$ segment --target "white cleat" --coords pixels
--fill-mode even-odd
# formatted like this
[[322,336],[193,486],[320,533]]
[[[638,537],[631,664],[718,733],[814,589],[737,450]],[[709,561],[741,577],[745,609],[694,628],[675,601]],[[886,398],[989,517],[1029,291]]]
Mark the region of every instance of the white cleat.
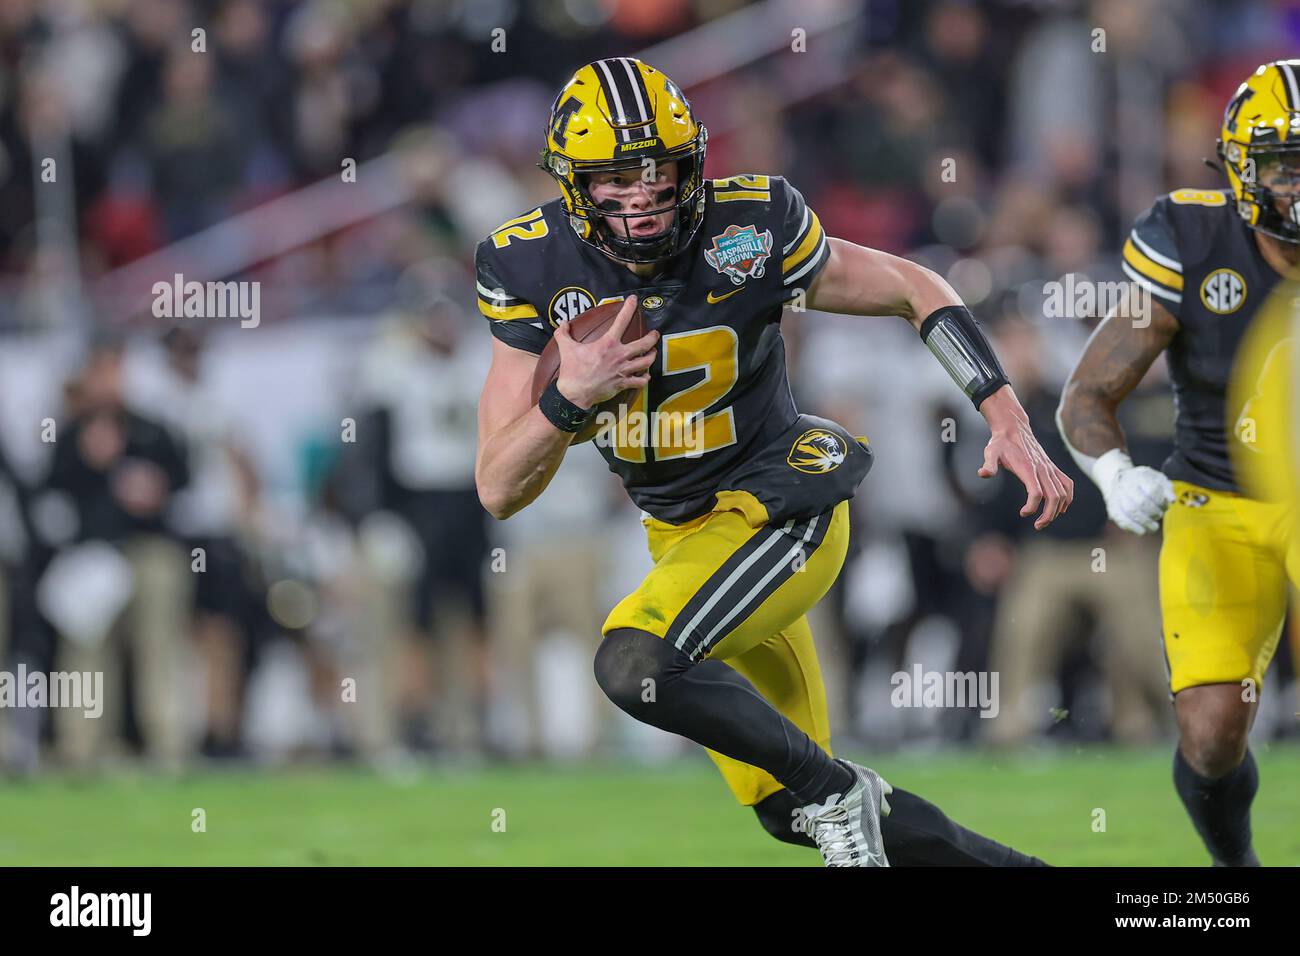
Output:
[[855,775],[855,783],[845,794],[832,794],[825,804],[810,804],[802,808],[808,832],[816,843],[827,867],[889,867],[884,849],[880,823],[881,817],[889,815],[890,809],[886,796],[893,788],[874,771],[844,760],[837,761]]

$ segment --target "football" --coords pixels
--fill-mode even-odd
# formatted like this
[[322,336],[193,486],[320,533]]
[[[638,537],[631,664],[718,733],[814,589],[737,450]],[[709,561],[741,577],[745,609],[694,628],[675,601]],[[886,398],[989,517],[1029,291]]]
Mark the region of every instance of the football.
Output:
[[[623,304],[621,300],[601,304],[587,310],[571,320],[573,337],[580,342],[590,341],[606,333],[616,318]],[[620,417],[636,396],[639,389],[629,389],[600,404],[590,422],[574,436],[573,445],[593,440],[602,426],[609,418],[601,412],[613,412]],[[535,406],[545,389],[558,378],[560,358],[558,346],[553,337],[541,353],[534,374],[531,399]],[[621,340],[627,343],[636,341],[648,332],[639,302]]]

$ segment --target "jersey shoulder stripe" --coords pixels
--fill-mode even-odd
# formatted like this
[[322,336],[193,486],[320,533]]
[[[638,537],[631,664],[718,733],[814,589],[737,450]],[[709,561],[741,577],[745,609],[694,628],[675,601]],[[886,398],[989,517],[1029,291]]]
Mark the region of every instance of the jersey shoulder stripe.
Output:
[[1230,229],[1238,222],[1230,191],[1183,188],[1160,197],[1137,219],[1124,245],[1121,258],[1121,268],[1128,277],[1158,298],[1176,314],[1184,293],[1184,276],[1195,269],[1223,238],[1225,229]]
[[817,215],[808,205],[799,190],[783,178],[778,178],[784,197],[783,238],[782,249],[782,283],[787,287],[799,284],[805,287],[813,281],[829,258],[829,246],[826,234]]
[[475,255],[476,298],[479,311],[488,321],[493,335],[511,346],[535,353],[543,351],[549,337],[537,307],[526,291],[532,287],[529,278],[542,261],[541,249],[557,235],[561,221],[550,207],[559,207],[559,199],[532,209],[503,223],[478,244]]
[[1162,196],[1136,220],[1123,246],[1121,268],[1130,279],[1165,303],[1176,307],[1181,304],[1183,288],[1183,269],[1177,238],[1175,221],[1170,209],[1169,196]]
[[523,319],[537,319],[538,313],[534,306],[508,289],[498,264],[485,248],[492,239],[491,235],[476,249],[476,282],[477,304],[481,315],[493,321],[511,321]]
[[1176,304],[1181,303],[1183,280],[1180,269],[1165,264],[1151,255],[1149,247],[1143,248],[1135,235],[1130,235],[1123,248],[1121,268],[1133,280],[1153,294]]
[[[780,248],[782,285],[790,296],[796,284],[806,287],[816,276],[829,258],[829,246],[819,218],[808,206],[800,192],[783,177],[754,174],[743,174],[709,181],[709,201],[722,221],[745,222],[752,216],[773,232],[773,250]],[[756,209],[742,204],[754,204]],[[733,208],[730,203],[741,204]]]
[[820,264],[828,249],[825,233],[815,212],[805,206],[807,225],[799,235],[791,241],[793,245],[786,247],[782,264],[783,284],[789,285],[804,277]]

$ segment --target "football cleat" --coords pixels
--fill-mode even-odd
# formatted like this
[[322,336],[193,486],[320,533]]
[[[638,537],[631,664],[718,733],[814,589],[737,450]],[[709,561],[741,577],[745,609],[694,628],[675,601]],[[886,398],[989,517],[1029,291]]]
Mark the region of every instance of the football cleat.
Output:
[[884,849],[880,820],[891,812],[886,796],[893,788],[874,771],[844,760],[837,761],[854,775],[855,783],[843,794],[832,794],[824,804],[809,804],[803,808],[807,831],[817,845],[827,867],[889,867]]

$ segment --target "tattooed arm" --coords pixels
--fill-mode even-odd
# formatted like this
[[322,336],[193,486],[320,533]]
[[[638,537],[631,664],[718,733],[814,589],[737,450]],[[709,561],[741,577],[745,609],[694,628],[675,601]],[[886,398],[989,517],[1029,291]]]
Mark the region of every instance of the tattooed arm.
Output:
[[1118,406],[1141,380],[1159,354],[1168,346],[1179,329],[1178,320],[1160,304],[1151,302],[1150,322],[1139,328],[1132,320],[1112,313],[1097,327],[1065,386],[1057,413],[1057,424],[1069,450],[1082,470],[1097,483],[1105,498],[1110,516],[1120,527],[1139,534],[1156,529],[1165,507],[1173,499],[1172,487],[1163,475],[1151,468],[1135,467],[1126,452],[1125,436],[1116,416]]
[[1151,305],[1151,321],[1143,328],[1135,327],[1133,320],[1111,313],[1098,327],[1089,339],[1084,352],[1065,385],[1057,414],[1058,425],[1065,440],[1075,452],[1096,458],[1112,449],[1125,447],[1124,435],[1116,417],[1117,407],[1141,380],[1159,354],[1170,344],[1179,327],[1173,315],[1154,300]]

